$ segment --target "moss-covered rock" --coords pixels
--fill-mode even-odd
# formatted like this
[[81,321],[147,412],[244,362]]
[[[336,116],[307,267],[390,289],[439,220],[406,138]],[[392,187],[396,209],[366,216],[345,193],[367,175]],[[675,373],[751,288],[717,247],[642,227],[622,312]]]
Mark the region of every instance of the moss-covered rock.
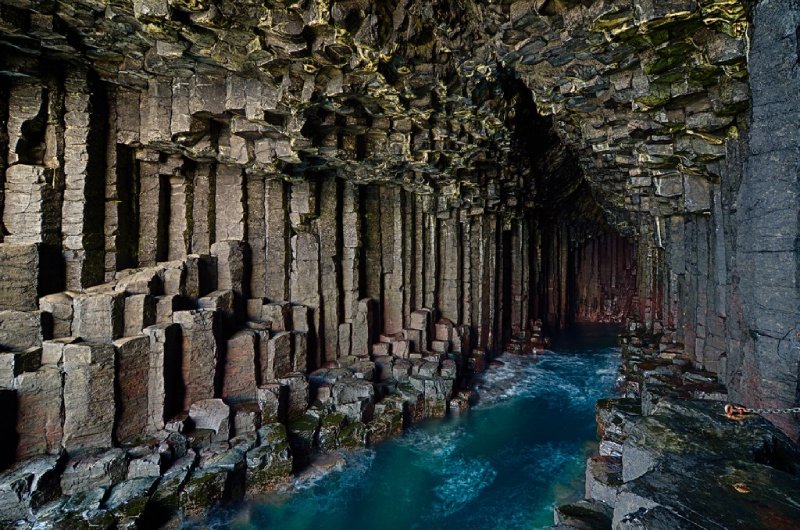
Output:
[[292,468],[292,458],[285,426],[278,423],[264,425],[259,431],[259,445],[249,450],[246,455],[247,467],[247,495],[252,496],[272,490],[289,482],[291,478]]

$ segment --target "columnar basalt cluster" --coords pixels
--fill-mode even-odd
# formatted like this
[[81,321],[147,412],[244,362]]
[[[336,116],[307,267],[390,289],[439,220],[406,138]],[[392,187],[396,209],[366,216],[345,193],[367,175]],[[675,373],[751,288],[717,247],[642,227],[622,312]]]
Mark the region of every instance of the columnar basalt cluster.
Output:
[[[796,149],[797,83],[794,8],[785,0],[754,5],[726,0],[550,0],[479,2],[469,0],[341,1],[123,0],[101,1],[2,0],[0,8],[0,389],[3,428],[18,435],[2,439],[1,465],[18,465],[0,485],[0,504],[11,517],[63,519],[84,512],[91,520],[131,525],[141,516],[166,518],[179,507],[190,516],[208,504],[274,486],[316,452],[379,440],[416,419],[466,407],[458,386],[491,355],[528,338],[537,319],[552,331],[573,322],[622,322],[657,335],[667,349],[683,349],[697,368],[717,372],[732,398],[750,404],[790,405],[800,391],[800,348],[796,348]],[[795,438],[798,423],[787,417],[780,426]]]

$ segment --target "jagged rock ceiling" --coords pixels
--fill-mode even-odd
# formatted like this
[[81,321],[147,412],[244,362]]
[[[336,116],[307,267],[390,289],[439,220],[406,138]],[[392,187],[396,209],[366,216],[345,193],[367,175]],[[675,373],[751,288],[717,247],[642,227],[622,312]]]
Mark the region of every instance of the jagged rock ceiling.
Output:
[[[708,184],[717,178],[727,139],[736,137],[749,100],[745,54],[746,6],[735,0],[473,2],[452,0],[386,2],[133,0],[56,2],[16,0],[1,5],[0,28],[5,35],[4,76],[40,75],[40,58],[79,66],[84,63],[117,88],[116,118],[130,125],[129,144],[245,167],[251,173],[294,178],[325,171],[361,181],[391,181],[418,192],[435,192],[450,204],[522,211],[517,207],[557,203],[580,187],[580,179],[562,178],[575,167],[574,158],[609,219],[624,233],[652,226],[649,216],[708,210]],[[560,143],[532,130],[551,126],[524,105],[529,99],[529,88],[539,114],[550,115]]]

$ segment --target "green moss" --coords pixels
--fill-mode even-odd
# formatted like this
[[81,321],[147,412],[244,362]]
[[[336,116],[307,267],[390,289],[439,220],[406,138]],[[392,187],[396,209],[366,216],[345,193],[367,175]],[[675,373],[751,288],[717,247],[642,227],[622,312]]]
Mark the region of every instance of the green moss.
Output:
[[651,109],[656,107],[665,105],[671,99],[671,90],[669,84],[654,83],[651,84],[649,93],[636,99],[636,103],[643,107]]

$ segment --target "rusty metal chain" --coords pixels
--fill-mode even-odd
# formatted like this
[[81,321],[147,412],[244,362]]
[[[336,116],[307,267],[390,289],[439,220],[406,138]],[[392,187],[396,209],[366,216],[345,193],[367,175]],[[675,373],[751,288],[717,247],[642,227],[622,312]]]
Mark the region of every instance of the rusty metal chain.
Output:
[[779,414],[800,413],[800,407],[792,407],[790,408],[767,408],[763,409],[753,408],[746,408],[745,412],[751,413],[768,414]]
[[724,408],[725,414],[728,418],[735,419],[739,418],[745,414],[751,413],[762,414],[794,414],[792,413],[800,414],[800,407],[778,408],[752,408],[737,406],[730,404],[726,404]]

